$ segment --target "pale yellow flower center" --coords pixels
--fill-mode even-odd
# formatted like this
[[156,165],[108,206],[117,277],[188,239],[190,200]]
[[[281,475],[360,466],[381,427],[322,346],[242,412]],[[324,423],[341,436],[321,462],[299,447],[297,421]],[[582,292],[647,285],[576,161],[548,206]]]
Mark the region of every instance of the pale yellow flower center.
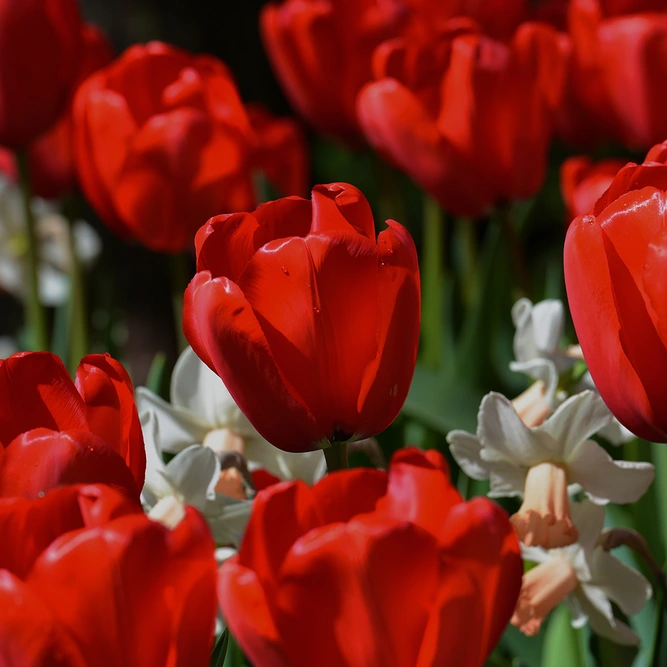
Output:
[[148,517],[153,520],[160,523],[170,529],[175,528],[185,516],[185,506],[175,496],[166,496],[159,500],[157,504],[148,512]]
[[[245,450],[243,438],[238,435],[228,428],[211,430],[205,437],[202,444],[212,450],[219,456],[231,452],[236,452],[243,456]],[[237,468],[233,467],[221,471],[218,481],[215,487],[216,492],[238,499],[247,499],[245,488],[242,475]]]
[[533,636],[537,634],[544,619],[556,605],[577,588],[578,583],[574,568],[561,557],[552,557],[548,561],[533,568],[524,574],[520,593],[511,622],[515,627],[528,636]]
[[578,532],[572,521],[567,486],[567,474],[562,466],[549,462],[543,462],[529,469],[525,483],[524,500],[518,512],[510,519],[520,540],[528,546],[538,546],[548,549],[562,547],[575,543],[578,538]]
[[539,380],[535,382],[526,390],[512,401],[512,405],[524,424],[530,428],[538,426],[544,422],[550,413],[550,406],[546,399],[546,384]]

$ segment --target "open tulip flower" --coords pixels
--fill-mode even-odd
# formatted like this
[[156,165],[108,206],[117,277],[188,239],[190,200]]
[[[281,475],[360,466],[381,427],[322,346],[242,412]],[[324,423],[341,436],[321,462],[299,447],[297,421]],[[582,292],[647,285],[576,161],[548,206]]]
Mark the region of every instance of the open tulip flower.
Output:
[[523,505],[511,519],[519,537],[527,546],[562,547],[577,541],[577,529],[571,519],[568,486],[577,484],[596,503],[628,503],[637,501],[646,491],[653,480],[654,470],[652,464],[613,460],[601,446],[589,438],[609,423],[610,417],[608,410],[598,395],[590,390],[569,397],[542,425],[531,428],[525,425],[508,399],[498,393],[489,393],[483,400],[479,411],[477,435],[452,430],[447,437],[452,454],[465,473],[475,479],[491,479],[491,497],[523,496]]
[[522,547],[523,558],[539,564],[524,574],[521,593],[511,622],[527,635],[536,635],[544,619],[559,602],[564,602],[572,613],[572,625],[579,628],[588,622],[595,633],[619,644],[634,645],[639,644],[639,638],[629,626],[614,616],[611,602],[616,603],[625,615],[638,614],[652,595],[651,585],[640,573],[624,564],[606,551],[599,543],[604,520],[604,509],[587,500],[575,505],[572,509],[572,517],[579,536],[577,542],[573,545],[547,551],[537,547]]
[[357,103],[360,122],[369,143],[407,173],[448,211],[459,216],[482,216],[498,202],[530,197],[537,192],[544,180],[549,142],[552,134],[554,106],[563,74],[563,65],[556,32],[546,25],[527,23],[518,28],[509,44],[501,43],[456,23],[436,44],[407,41],[387,44],[376,52],[375,67],[376,81],[369,84],[360,92]]
[[500,637],[517,599],[522,571],[518,544],[504,512],[490,501],[478,498],[465,504],[450,483],[444,458],[438,453],[407,449],[394,454],[388,473],[364,468],[330,474],[311,488],[300,482],[283,483],[260,492],[239,554],[221,566],[218,584],[219,601],[230,628],[252,662],[263,667],[381,667],[398,666],[480,667]]
[[174,369],[171,384],[171,404],[141,386],[137,390],[137,404],[142,422],[147,455],[146,481],[142,493],[142,501],[154,516],[167,512],[175,521],[184,513],[186,504],[200,509],[209,522],[216,544],[237,546],[250,513],[249,493],[282,480],[302,479],[311,484],[321,477],[326,469],[322,451],[295,454],[281,451],[264,440],[237,407],[221,379],[196,356],[189,346],[181,355]]
[[209,664],[215,617],[215,563],[213,545],[204,519],[190,507],[179,525],[171,530],[145,516],[137,504],[105,485],[75,485],[51,491],[33,502],[20,498],[0,498],[0,533],[4,538],[0,561],[0,663],[11,666],[110,667],[165,667],[203,667]]
[[76,0],[0,0],[0,145],[16,150],[24,149],[55,122],[63,112],[77,74],[81,35],[81,21]]
[[415,246],[407,230],[392,220],[376,239],[372,210],[359,190],[345,183],[315,186],[311,201],[294,197],[278,200],[259,207],[255,212],[219,216],[210,220],[196,235],[197,273],[186,291],[184,305],[184,333],[198,356],[221,377],[231,396],[259,433],[270,443],[286,451],[305,452],[375,435],[395,419],[405,400],[414,371],[418,344],[420,303],[419,274]]
[[667,396],[664,390],[664,378],[667,371],[667,315],[665,311],[665,262],[667,242],[663,215],[667,199],[667,144],[660,144],[651,149],[642,165],[631,163],[622,168],[608,189],[597,202],[591,214],[579,217],[570,226],[565,244],[564,263],[568,299],[578,339],[595,385],[608,406],[621,423],[638,436],[658,442],[667,442]]
[[65,484],[102,482],[121,487],[137,500],[144,481],[145,455],[143,439],[131,382],[123,366],[108,355],[87,355],[81,362],[76,373],[76,385],[70,378],[63,364],[54,354],[39,353],[18,353],[0,362],[0,496],[17,496],[35,498],[52,488]]

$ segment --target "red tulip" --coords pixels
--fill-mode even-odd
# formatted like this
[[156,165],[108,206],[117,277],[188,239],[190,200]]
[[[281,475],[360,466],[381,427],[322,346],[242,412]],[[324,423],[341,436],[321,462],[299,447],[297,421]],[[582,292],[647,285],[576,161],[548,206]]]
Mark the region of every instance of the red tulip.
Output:
[[247,109],[252,127],[257,136],[258,148],[256,158],[257,165],[272,185],[276,187],[282,195],[307,195],[309,184],[309,163],[308,148],[305,136],[296,122],[290,118],[277,118],[260,105],[248,105]]
[[632,148],[646,148],[667,136],[667,117],[664,112],[667,95],[662,86],[655,84],[667,78],[667,14],[650,13],[607,17],[596,3],[578,0],[570,12],[570,31],[572,42],[571,84],[576,101],[582,108],[582,113],[590,117],[586,125],[594,124],[602,138],[611,139]]
[[75,155],[82,188],[97,212],[111,229],[122,236],[134,238],[151,249],[164,252],[180,252],[189,246],[197,229],[212,215],[221,210],[233,211],[251,208],[254,202],[251,173],[254,138],[247,115],[229,71],[223,63],[213,57],[193,55],[162,43],[153,42],[145,46],[133,46],[110,65],[92,76],[80,87],[74,102]]
[[561,166],[560,173],[561,192],[567,209],[566,218],[568,223],[575,217],[591,212],[597,200],[607,189],[620,169],[625,165],[626,161],[618,159],[607,159],[594,163],[588,156],[579,156],[566,159]]
[[364,438],[383,430],[393,421],[404,402],[415,367],[419,330],[420,294],[416,249],[408,231],[392,220],[376,240],[371,208],[359,190],[344,183],[315,186],[311,201],[293,197],[270,202],[253,212],[214,217],[196,234],[197,273],[186,291],[184,306],[184,331],[195,352],[221,377],[237,404],[263,437],[285,451],[307,451],[326,446],[330,442]]
[[358,143],[359,129],[356,118],[355,103],[358,91],[371,77],[371,58],[374,48],[384,40],[394,36],[407,12],[400,1],[388,3],[377,0],[287,0],[281,3],[271,2],[261,10],[261,28],[264,44],[273,66],[291,102],[300,114],[319,131],[349,143]]
[[215,618],[215,570],[214,547],[205,520],[191,507],[173,532],[146,517],[137,505],[103,485],[57,489],[32,502],[21,499],[0,499],[0,532],[3,536],[3,548],[0,554],[0,640],[2,664],[29,667],[53,665],[72,667],[105,666],[151,667],[208,665]]
[[415,666],[462,667],[481,666],[507,626],[519,593],[523,568],[517,539],[503,510],[484,497],[465,503],[449,481],[446,464],[441,454],[410,449],[395,453],[388,473],[375,470],[361,469],[333,473],[309,489],[301,482],[282,483],[259,493],[238,555],[223,564],[218,578],[218,598],[233,635],[254,664],[270,667],[357,667]]
[[0,492],[0,496],[21,496],[33,498],[58,485],[79,482],[105,482],[124,488],[137,497],[143,485],[145,469],[145,450],[131,382],[124,368],[108,355],[89,355],[82,360],[77,371],[76,384],[70,379],[61,361],[54,355],[47,353],[20,353],[0,362]]
[[69,92],[76,75],[80,44],[80,19],[76,0],[0,0],[0,144],[13,150],[24,149],[28,144],[52,125],[64,110]]
[[666,310],[667,242],[664,221],[667,204],[667,142],[652,148],[643,165],[629,164],[622,168],[608,189],[596,203],[592,214],[579,217],[571,223],[565,243],[565,275],[568,298],[577,335],[594,382],[602,397],[615,416],[632,432],[648,440],[667,442],[667,397],[664,391],[664,378],[667,371],[667,314]]
[[386,45],[376,53],[377,81],[365,87],[357,98],[360,121],[369,142],[410,175],[448,210],[456,215],[477,216],[485,214],[496,202],[531,197],[540,187],[544,179],[555,104],[559,96],[563,62],[556,32],[543,24],[523,24],[509,46],[469,31],[460,22],[434,46],[405,42]]

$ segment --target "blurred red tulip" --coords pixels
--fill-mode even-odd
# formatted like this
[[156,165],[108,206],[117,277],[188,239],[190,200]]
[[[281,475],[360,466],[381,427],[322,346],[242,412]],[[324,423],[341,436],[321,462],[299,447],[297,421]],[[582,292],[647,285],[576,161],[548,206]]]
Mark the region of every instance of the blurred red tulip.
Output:
[[626,160],[616,159],[605,159],[595,163],[587,156],[578,156],[567,159],[562,163],[560,171],[560,179],[561,191],[566,208],[566,219],[568,224],[575,217],[592,212],[596,202],[607,189],[620,169],[626,164]]
[[592,213],[575,219],[570,226],[565,245],[565,277],[569,303],[578,339],[595,384],[605,402],[620,422],[637,435],[648,440],[667,442],[667,396],[664,391],[664,379],[667,369],[667,233],[664,222],[667,205],[667,142],[652,148],[643,165],[629,164],[621,169],[608,189],[596,203]]
[[351,185],[338,183],[315,186],[310,201],[293,196],[260,206],[255,212],[214,217],[198,232],[196,240],[198,272],[186,291],[184,307],[184,332],[197,354],[221,377],[237,404],[263,437],[285,451],[307,451],[328,446],[328,442],[365,438],[384,429],[394,420],[404,402],[414,370],[419,336],[420,292],[416,249],[408,231],[392,220],[376,239],[372,212],[362,193]]
[[80,87],[74,102],[75,155],[82,189],[99,215],[117,234],[134,238],[151,249],[163,252],[179,252],[189,247],[196,231],[208,218],[220,211],[246,210],[255,204],[251,174],[254,134],[230,73],[222,62],[210,56],[195,56],[165,44],[154,42],[144,46],[133,46],[110,65],[92,76]]
[[33,498],[58,485],[79,482],[103,482],[123,487],[136,498],[143,485],[145,470],[145,450],[131,382],[123,366],[107,355],[87,355],[77,369],[76,384],[70,379],[61,361],[49,352],[19,353],[0,362],[0,496],[21,496]]
[[0,532],[3,536],[3,548],[0,553],[0,656],[3,665],[76,667],[95,666],[160,667],[167,665],[184,667],[208,665],[215,618],[215,571],[214,546],[205,520],[191,507],[173,532],[146,517],[138,506],[104,485],[94,486],[72,486],[52,491],[34,502],[18,498],[0,499]]
[[238,555],[223,564],[218,578],[218,598],[232,633],[254,664],[276,667],[373,667],[402,666],[481,667],[508,623],[520,590],[523,569],[517,539],[502,508],[483,497],[465,503],[449,481],[446,464],[439,452],[408,449],[395,453],[388,473],[367,468],[333,473],[309,489],[301,482],[282,483],[259,493]]
[[306,139],[299,125],[292,118],[277,118],[261,105],[254,104],[247,107],[251,124],[257,136],[256,164],[273,186],[277,188],[282,196],[295,195],[305,196],[308,192],[310,180],[309,175],[309,157]]
[[25,149],[28,144],[49,128],[64,111],[70,89],[76,76],[79,57],[81,24],[76,0],[0,0],[0,145],[16,150]]
[[281,3],[270,2],[263,8],[261,16],[261,31],[266,50],[285,91],[296,110],[319,131],[351,144],[359,142],[359,129],[356,117],[355,103],[358,91],[371,77],[371,58],[373,51],[382,41],[395,35],[406,14],[406,9],[400,0],[387,2],[379,0],[287,0]]
[[360,121],[369,142],[406,172],[454,215],[475,216],[485,215],[495,203],[532,196],[543,185],[549,142],[552,134],[554,109],[559,98],[563,71],[563,62],[556,32],[544,24],[522,24],[509,46],[470,31],[470,27],[458,21],[436,47],[408,42],[385,45],[376,54],[377,81],[366,86],[358,97],[358,109]]
[[[569,15],[570,32],[572,43],[572,57],[570,76],[574,103],[582,107],[574,116],[582,115],[586,127],[593,126],[601,139],[613,140],[631,148],[647,148],[667,135],[667,116],[664,112],[667,95],[663,87],[655,83],[667,78],[667,14],[649,13],[606,17],[602,8],[592,0],[574,0]],[[586,136],[586,132],[579,132],[575,139]]]

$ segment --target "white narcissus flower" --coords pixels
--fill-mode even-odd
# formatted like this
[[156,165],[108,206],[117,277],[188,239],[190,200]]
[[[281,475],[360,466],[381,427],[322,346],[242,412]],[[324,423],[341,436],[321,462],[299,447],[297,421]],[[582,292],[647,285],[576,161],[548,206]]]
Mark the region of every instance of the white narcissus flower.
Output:
[[[568,395],[563,391],[557,391],[561,374],[571,368],[579,360],[584,360],[580,347],[575,345],[566,348],[561,345],[565,320],[564,304],[558,299],[549,299],[533,304],[529,299],[521,298],[512,307],[512,319],[516,328],[513,344],[516,361],[510,362],[510,370],[523,373],[534,379],[544,383],[544,400],[554,408]],[[615,446],[628,442],[636,437],[612,415],[609,423],[598,433]],[[586,373],[575,389],[577,393],[588,389],[597,391],[589,373]]]
[[136,390],[136,398],[143,429],[147,455],[146,479],[141,498],[154,516],[164,515],[176,521],[183,505],[189,504],[199,508],[209,521],[216,543],[222,546],[237,546],[249,516],[251,503],[247,498],[246,489],[252,484],[258,488],[273,481],[300,479],[312,484],[327,472],[323,451],[300,454],[286,453],[272,446],[261,437],[237,407],[221,379],[200,360],[191,348],[187,348],[176,363],[171,382],[171,404],[141,386]]
[[[36,227],[39,246],[40,263],[38,269],[40,299],[46,306],[57,306],[67,301],[69,294],[71,259],[69,235],[69,222],[57,212],[54,206],[36,197],[32,202],[33,212],[36,218]],[[27,242],[26,229],[21,192],[19,187],[0,176],[0,288],[19,297],[23,296],[26,283],[24,277]],[[74,238],[77,256],[84,265],[90,265],[100,252],[101,242],[96,232],[84,221],[77,221],[74,226]]]
[[595,633],[619,644],[634,645],[639,644],[639,638],[629,626],[614,617],[611,602],[615,602],[626,615],[638,614],[652,595],[651,586],[642,574],[624,564],[597,544],[604,524],[604,509],[587,500],[572,507],[572,517],[579,534],[578,542],[573,545],[547,551],[541,548],[521,546],[524,559],[539,564],[524,574],[521,591],[511,622],[527,635],[536,634],[545,618],[560,601],[564,602],[572,613],[572,624],[576,629],[588,622]]
[[491,486],[489,495],[493,497],[524,496],[520,510],[510,518],[520,539],[529,546],[560,547],[577,542],[577,531],[571,520],[568,486],[580,487],[596,504],[636,502],[646,491],[655,476],[652,464],[613,460],[601,446],[589,438],[607,425],[611,415],[599,395],[591,391],[586,391],[569,398],[541,425],[530,428],[521,420],[510,400],[498,393],[486,394],[479,409],[477,435],[457,430],[449,433],[447,439],[453,456],[468,476],[479,480],[490,479]]

